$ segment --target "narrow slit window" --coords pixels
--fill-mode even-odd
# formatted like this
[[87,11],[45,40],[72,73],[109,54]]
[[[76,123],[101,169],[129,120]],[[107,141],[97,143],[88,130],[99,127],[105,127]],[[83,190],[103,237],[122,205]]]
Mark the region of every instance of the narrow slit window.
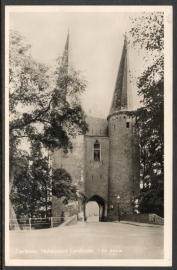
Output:
[[126,122],[126,128],[129,128],[129,122]]

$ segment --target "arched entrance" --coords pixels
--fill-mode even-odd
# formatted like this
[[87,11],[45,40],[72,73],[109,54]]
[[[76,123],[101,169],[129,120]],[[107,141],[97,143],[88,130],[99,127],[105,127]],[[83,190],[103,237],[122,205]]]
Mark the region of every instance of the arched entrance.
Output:
[[99,220],[99,206],[97,202],[93,201],[89,201],[86,205],[86,212],[87,222],[98,222]]
[[[99,208],[98,212],[98,216],[99,216],[98,220],[102,222],[103,221],[107,221],[107,204],[106,204],[104,199],[98,195],[95,195],[91,197],[87,200],[87,203],[91,202],[95,202],[97,203]],[[85,213],[87,217],[88,211],[86,206],[86,213]]]

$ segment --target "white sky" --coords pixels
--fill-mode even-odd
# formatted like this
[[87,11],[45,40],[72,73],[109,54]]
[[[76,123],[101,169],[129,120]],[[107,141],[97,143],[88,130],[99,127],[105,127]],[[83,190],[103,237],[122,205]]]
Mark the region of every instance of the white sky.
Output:
[[[69,60],[75,68],[82,71],[88,82],[88,86],[82,98],[83,102],[83,106],[86,112],[95,104],[99,107],[105,117],[108,115],[115,85],[124,39],[124,34],[131,26],[129,16],[136,16],[136,13],[121,13],[117,12],[113,13],[101,12],[97,13],[77,12],[73,13],[65,12],[22,12],[20,13],[14,12],[9,15],[10,21],[10,28],[17,30],[23,36],[27,38],[28,43],[32,45],[32,55],[35,60],[42,62],[48,65],[52,65],[57,57],[62,56],[69,26],[70,37],[69,52]],[[139,75],[142,68],[142,63],[134,49],[129,52],[129,62],[132,75]],[[136,109],[139,103],[137,96],[137,88],[133,83],[131,87],[133,99],[133,109]]]

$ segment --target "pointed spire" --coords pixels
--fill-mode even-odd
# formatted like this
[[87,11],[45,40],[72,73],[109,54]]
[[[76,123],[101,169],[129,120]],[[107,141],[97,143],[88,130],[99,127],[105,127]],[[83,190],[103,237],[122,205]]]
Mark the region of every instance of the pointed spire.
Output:
[[64,52],[69,50],[69,27],[68,29],[68,33],[66,42],[65,47],[65,48]]
[[[65,46],[64,49],[63,55],[61,61],[60,67],[59,68],[58,81],[58,85],[60,96],[64,100],[66,100],[67,87],[66,82],[66,76],[68,76],[68,71],[69,55],[69,31],[68,33]],[[64,87],[65,84],[65,89]]]
[[125,35],[123,49],[120,63],[114,92],[111,106],[110,110],[110,114],[120,111],[126,111],[130,109],[131,103],[131,98],[129,88],[128,75],[129,69],[128,71],[127,47],[127,38],[125,33]]
[[68,28],[68,33],[65,46],[62,59],[62,66],[65,66],[65,69],[67,69],[67,70],[65,70],[68,74],[68,68],[69,58],[69,30]]

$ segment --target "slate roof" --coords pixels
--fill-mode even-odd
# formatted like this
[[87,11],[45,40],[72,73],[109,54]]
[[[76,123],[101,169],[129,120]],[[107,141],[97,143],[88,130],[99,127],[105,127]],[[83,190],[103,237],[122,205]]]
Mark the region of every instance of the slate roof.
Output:
[[131,105],[131,94],[129,90],[129,84],[128,73],[129,71],[127,55],[127,42],[125,37],[124,44],[121,58],[118,72],[116,82],[115,88],[114,92],[111,106],[110,110],[110,114],[120,111],[126,111],[130,109]]

